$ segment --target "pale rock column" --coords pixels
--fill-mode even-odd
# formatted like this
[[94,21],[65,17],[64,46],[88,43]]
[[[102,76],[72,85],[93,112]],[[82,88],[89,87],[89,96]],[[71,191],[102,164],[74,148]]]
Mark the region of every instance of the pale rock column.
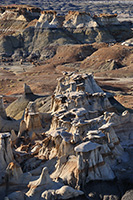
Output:
[[13,161],[14,158],[13,155],[11,147],[10,138],[10,133],[0,133],[0,172],[1,170],[5,170],[5,169],[9,163]]

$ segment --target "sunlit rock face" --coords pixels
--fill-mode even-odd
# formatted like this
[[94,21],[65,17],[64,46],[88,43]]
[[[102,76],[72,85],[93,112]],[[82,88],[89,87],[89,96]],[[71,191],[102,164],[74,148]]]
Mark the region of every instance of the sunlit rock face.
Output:
[[53,10],[49,11],[42,11],[41,14],[40,19],[39,17],[38,22],[42,22],[47,21],[50,23],[52,20],[55,15],[56,17],[56,11],[51,11]]
[[37,22],[35,27],[38,28],[59,28],[63,27],[68,28],[87,28],[98,27],[98,26],[97,22],[93,20],[89,13],[74,11],[69,11],[65,18],[60,16],[57,16],[57,13],[54,11],[43,11],[42,10],[41,15]]
[[65,17],[65,21],[64,19],[63,26],[66,28],[82,28],[86,27],[87,28],[98,27],[98,26],[97,22],[93,20],[89,14],[90,13],[83,12],[73,11],[69,11],[67,15]]
[[42,11],[41,14],[40,19],[39,17],[37,24],[36,22],[35,28],[60,28],[61,26],[60,21],[58,16],[57,18],[56,11]]

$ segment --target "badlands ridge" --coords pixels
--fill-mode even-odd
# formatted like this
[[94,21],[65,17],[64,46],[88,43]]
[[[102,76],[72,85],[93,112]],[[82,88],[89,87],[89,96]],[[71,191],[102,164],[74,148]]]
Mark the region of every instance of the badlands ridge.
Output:
[[48,47],[60,45],[73,44],[79,44],[99,42],[105,42],[110,43],[123,42],[128,39],[132,37],[132,29],[131,23],[125,22],[120,22],[117,18],[117,14],[110,14],[90,15],[89,13],[76,11],[70,11],[65,15],[59,15],[54,11],[42,11],[38,8],[29,6],[13,5],[7,6],[0,6],[0,35],[1,39],[0,46],[0,53],[1,57],[11,57],[14,59],[29,58],[33,58],[38,57],[42,59],[49,58],[50,56],[46,50]]

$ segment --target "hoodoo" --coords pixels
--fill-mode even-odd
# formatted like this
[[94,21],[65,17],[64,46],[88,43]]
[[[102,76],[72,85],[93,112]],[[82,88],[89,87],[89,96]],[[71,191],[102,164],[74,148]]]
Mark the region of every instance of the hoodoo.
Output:
[[[24,120],[21,121],[19,131],[17,135],[12,130],[12,143],[9,143],[10,134],[1,133],[1,148],[0,167],[7,174],[10,185],[15,183],[19,188],[21,182],[26,188],[27,184],[29,188],[28,192],[18,191],[22,194],[20,200],[23,200],[23,195],[27,199],[64,199],[73,198],[84,194],[85,187],[92,181],[111,181],[116,178],[120,178],[120,174],[117,172],[118,166],[122,168],[125,153],[122,145],[123,135],[119,135],[119,139],[117,135],[121,127],[123,129],[123,123],[128,122],[132,123],[133,115],[126,111],[120,115],[110,111],[114,109],[109,98],[114,98],[111,94],[105,92],[99,87],[92,74],[80,74],[72,72],[63,72],[63,77],[59,78],[57,86],[52,97],[51,106],[51,111],[48,113],[39,113],[37,106],[36,101],[30,101],[25,109]],[[25,84],[25,95],[33,95],[30,87]],[[124,144],[130,145],[131,135],[129,130]],[[9,193],[9,197],[16,198],[18,192]],[[11,147],[14,149],[14,158],[13,156]],[[49,122],[45,123],[48,116],[49,118]]]

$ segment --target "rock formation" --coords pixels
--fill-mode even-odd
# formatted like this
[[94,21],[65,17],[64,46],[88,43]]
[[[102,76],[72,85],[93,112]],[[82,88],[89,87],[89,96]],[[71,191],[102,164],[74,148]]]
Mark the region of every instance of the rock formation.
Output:
[[[3,57],[11,57],[18,60],[27,58],[32,60],[42,58],[50,58],[46,54],[50,55],[48,49],[52,46],[55,48],[56,45],[71,44],[78,44],[100,42],[114,43],[123,41],[132,37],[132,32],[130,27],[123,26],[118,20],[116,14],[102,14],[97,16],[93,16],[86,12],[73,11],[69,11],[66,15],[58,15],[56,11],[50,10],[45,10],[41,11],[39,8],[31,6],[19,5],[11,5],[9,6],[1,6],[0,21],[1,21],[0,26],[1,31],[0,54]],[[37,51],[39,56],[35,56]],[[54,53],[51,54],[54,55]]]
[[[53,137],[50,139],[54,140],[55,146],[53,152],[57,152],[59,157],[64,158],[63,166],[60,164],[57,165],[57,171],[52,175],[58,177],[59,173],[61,178],[69,184],[75,180],[75,185],[79,188],[84,186],[88,181],[93,180],[107,180],[114,179],[114,174],[109,164],[111,163],[109,154],[114,156],[113,161],[122,154],[123,150],[115,133],[113,128],[108,128],[112,125],[108,124],[104,125],[106,122],[103,115],[101,115],[105,110],[109,110],[112,107],[108,99],[107,94],[103,92],[93,79],[92,75],[82,75],[70,73],[64,73],[64,77],[59,80],[57,87],[55,91],[55,95],[53,96],[51,109],[53,114],[53,118],[50,130],[47,132]],[[78,155],[74,158],[75,162],[74,168],[77,168],[74,175],[69,170],[69,166],[70,158],[65,158],[73,154],[76,155],[76,151]],[[64,168],[68,171],[66,176],[64,176],[65,171],[61,172]],[[108,159],[106,157],[106,163],[103,155],[107,155]],[[109,130],[104,132],[104,128],[105,129]],[[103,133],[99,131],[102,129]],[[78,143],[82,143],[80,144],[77,146]],[[44,152],[45,154],[48,150]],[[68,177],[68,172],[70,174]]]
[[30,87],[30,86],[25,83],[24,84],[24,91],[23,95],[7,107],[6,111],[9,116],[17,119],[21,119],[23,117],[24,111],[30,101],[35,101],[37,99],[41,98],[42,96],[37,95],[33,93]]
[[105,13],[101,14],[98,16],[96,16],[95,14],[94,19],[96,19],[97,23],[102,26],[118,25],[120,25],[120,23],[117,18],[117,14],[103,14]]
[[63,22],[63,26],[67,28],[85,28],[83,27],[88,28],[97,27],[98,25],[91,17],[89,13],[83,12],[73,11],[69,11],[67,15],[65,17],[65,21]]
[[[104,47],[99,49],[91,55],[87,57],[83,61],[80,66],[82,68],[87,69],[87,71],[92,72],[101,72],[108,71],[112,70],[119,69],[125,66],[128,66],[127,60],[126,62],[125,59],[126,56],[130,58],[132,55],[132,47],[129,47],[115,44],[115,45],[107,47]],[[97,57],[97,62],[95,62],[95,57]]]
[[[17,17],[17,21],[18,20],[23,21],[32,20],[39,17],[41,9],[33,6],[23,5],[17,5],[13,4],[15,5],[0,6],[1,14],[1,18],[5,17],[3,16],[8,16],[8,18],[6,18],[6,20],[13,19],[15,20],[16,18],[14,17]],[[12,17],[10,19],[9,17],[10,16],[6,14],[9,14],[9,12]]]
[[45,169],[44,167],[40,176],[37,180],[33,181],[30,182],[28,186],[30,187],[29,191],[26,194],[26,196],[32,199],[40,199],[38,198],[42,197],[42,199],[48,199],[46,200],[53,199],[68,199],[72,197],[76,197],[80,195],[83,195],[83,192],[79,190],[76,190],[68,186],[63,186],[63,184],[61,183],[52,181],[48,173],[48,170],[45,166]]
[[25,111],[24,121],[26,124],[26,128],[28,131],[39,130],[37,129],[42,129],[41,121],[40,116],[38,111],[37,113],[37,109],[35,103],[31,102],[30,102],[29,103],[26,110]]
[[76,197],[80,195],[83,195],[83,192],[79,190],[76,190],[69,186],[63,186],[59,189],[55,190],[51,190],[45,191],[46,192],[42,193],[42,197],[48,200],[49,199],[68,199]]
[[10,137],[10,133],[0,133],[0,162],[1,160],[0,165],[0,171],[5,170],[8,164],[13,161],[14,158],[13,157],[12,149],[11,148]]
[[4,132],[11,131],[13,129],[16,131],[18,131],[19,123],[19,121],[14,120],[14,119],[7,116],[4,106],[3,102],[3,98],[1,95],[0,100],[0,132]]
[[97,27],[98,25],[91,17],[89,13],[83,12],[73,11],[69,11],[67,15],[66,14],[65,19],[64,21],[64,17],[59,17],[55,14],[58,14],[54,11],[43,11],[42,10],[41,15],[35,27],[38,28],[59,28],[63,27],[68,28],[86,28]]
[[56,12],[54,11],[43,11],[42,10],[41,15],[38,21],[35,26],[35,28],[59,28],[61,27],[58,17],[56,16]]
[[[12,184],[16,184],[18,188],[21,183],[24,187],[28,186],[29,190],[27,192],[19,191],[21,197],[20,200],[27,199],[67,199],[76,197],[80,195],[84,195],[84,188],[92,181],[112,181],[116,178],[121,178],[120,170],[123,166],[125,151],[124,153],[124,148],[129,148],[132,139],[131,128],[125,130],[126,136],[121,132],[124,130],[123,126],[132,124],[133,120],[133,115],[127,111],[119,115],[114,112],[114,108],[109,99],[113,98],[111,94],[103,92],[94,79],[92,74],[79,74],[72,72],[64,72],[63,77],[58,79],[58,83],[51,101],[51,111],[48,113],[39,113],[37,106],[37,101],[30,101],[25,110],[24,118],[20,124],[19,130],[17,136],[13,130],[12,133],[12,142],[8,142],[10,135],[9,133],[1,133],[1,168],[8,179],[8,183],[12,188]],[[25,95],[33,95],[33,94],[29,86],[25,85]],[[9,199],[17,198],[18,192],[14,191],[13,193],[7,195]],[[11,147],[14,152],[14,158],[13,156]],[[4,156],[6,156],[6,163],[5,161]],[[50,127],[46,125],[50,123]],[[2,174],[1,177],[1,181],[4,185],[2,181]]]

